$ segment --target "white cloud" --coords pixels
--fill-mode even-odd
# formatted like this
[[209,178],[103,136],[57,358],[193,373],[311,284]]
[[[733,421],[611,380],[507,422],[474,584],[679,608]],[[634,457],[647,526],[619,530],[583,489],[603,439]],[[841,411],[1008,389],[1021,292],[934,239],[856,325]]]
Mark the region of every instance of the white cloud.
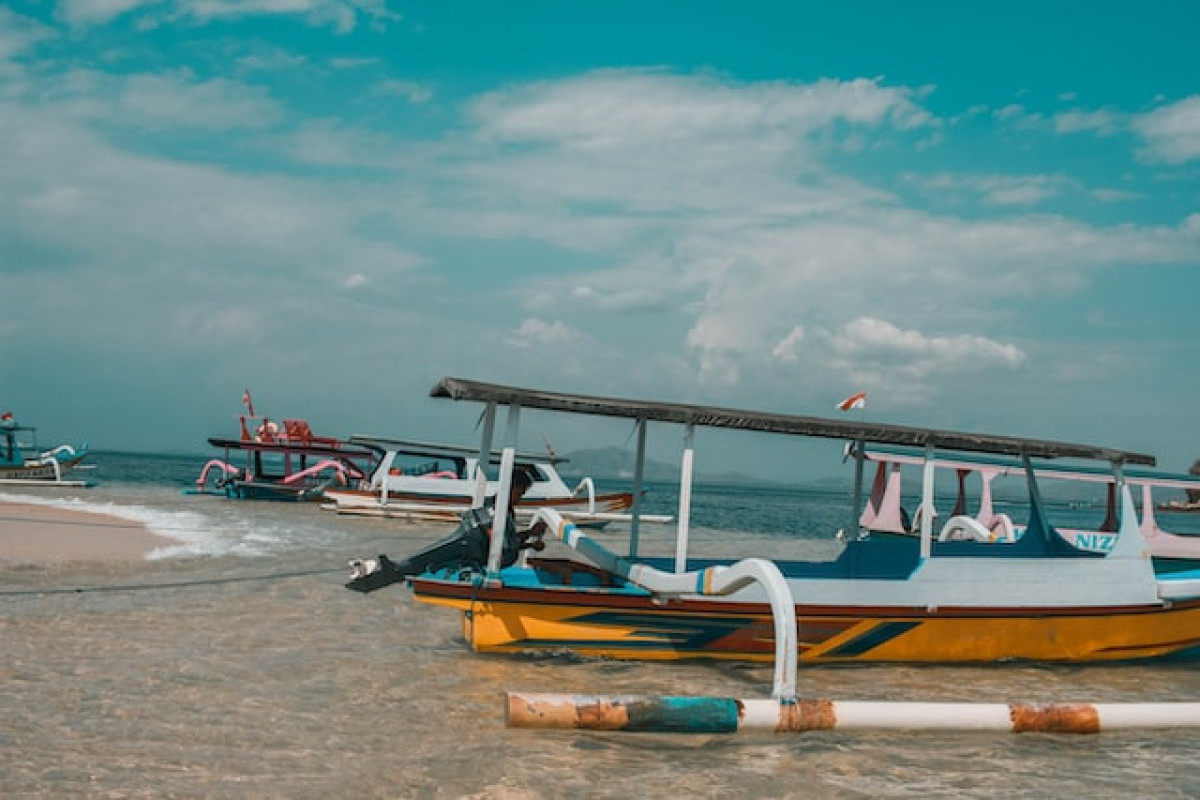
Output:
[[411,164],[412,160],[406,153],[405,145],[388,135],[355,128],[347,128],[335,119],[314,119],[301,125],[280,139],[281,150],[297,162],[307,164],[346,167],[372,167],[378,169],[394,169]]
[[276,15],[294,15],[303,17],[313,26],[329,26],[341,34],[354,29],[361,16],[376,26],[401,19],[400,15],[387,9],[387,0],[61,0],[57,15],[70,25],[78,27],[103,24],[121,15],[142,9],[161,15],[161,19],[189,19],[202,23],[218,20],[228,20],[251,16]]
[[583,335],[560,320],[549,322],[536,318],[526,318],[517,329],[510,332],[506,338],[507,343],[518,348],[554,348],[573,344],[583,340]]
[[394,281],[420,267],[422,259],[395,241],[361,232],[362,218],[394,213],[395,196],[342,188],[332,183],[269,175],[241,174],[226,168],[139,155],[119,149],[71,117],[22,109],[0,106],[0,148],[14,156],[0,162],[0,186],[21,187],[20,193],[0,192],[0,240],[17,264],[15,253],[36,253],[48,275],[81,268],[112,279],[100,288],[96,300],[113,291],[115,306],[133,299],[128,287],[135,284],[145,296],[176,291],[172,275],[205,275],[201,292],[176,296],[182,302],[201,297],[205,291],[252,290],[252,284],[290,275],[298,280],[289,290],[307,287],[318,293],[338,280],[329,269]]
[[[222,78],[198,80],[190,70],[184,69],[161,73],[138,73],[115,75],[87,69],[73,69],[59,74],[52,80],[31,84],[23,100],[34,101],[42,119],[72,119],[82,123],[99,122],[129,131],[168,131],[205,134],[236,129],[260,129],[278,123],[283,116],[282,107],[265,89],[235,80]],[[14,105],[8,113],[20,115],[20,106]]]
[[1195,95],[1135,118],[1133,128],[1145,141],[1145,153],[1149,158],[1175,164],[1183,163],[1200,158],[1200,95]]
[[1009,104],[991,112],[994,119],[1020,131],[1031,131],[1043,129],[1046,123],[1041,113],[1031,111],[1021,104]]
[[186,72],[154,75],[146,74],[129,76],[121,89],[114,121],[151,128],[200,128],[214,130],[228,130],[236,128],[263,128],[277,122],[282,113],[278,104],[263,89],[224,79],[197,81]]
[[965,335],[945,336],[927,336],[916,330],[905,330],[885,321],[869,317],[862,317],[851,321],[830,341],[831,349],[846,360],[899,361],[908,363],[904,370],[926,376],[937,371],[956,372],[965,370],[980,371],[995,367],[1014,368],[1021,366],[1025,359],[1024,353],[1016,346],[997,342],[980,336]]
[[1081,111],[1077,110],[1059,113],[1053,118],[1055,132],[1064,133],[1094,132],[1099,135],[1112,135],[1124,129],[1126,121],[1124,115],[1108,109],[1093,111]]
[[[599,72],[555,83],[540,83],[485,95],[468,106],[468,121],[476,126],[468,157],[460,151],[446,154],[444,176],[468,187],[475,202],[471,224],[493,235],[530,236],[574,250],[610,252],[647,234],[669,242],[700,213],[719,226],[775,225],[811,214],[831,214],[867,203],[890,199],[885,192],[827,170],[823,153],[839,149],[841,126],[869,131],[871,136],[900,135],[930,118],[913,104],[908,90],[883,87],[872,81],[742,84],[713,77],[629,70]],[[456,230],[464,225],[450,216]]]
[[85,26],[105,23],[123,14],[138,8],[156,5],[161,0],[60,0],[57,11],[57,16],[71,26]]
[[32,19],[17,14],[7,7],[0,6],[0,63],[8,60],[29,50],[39,43],[55,38],[57,34],[54,30]]
[[272,71],[277,72],[297,69],[306,64],[308,60],[306,56],[288,51],[277,47],[259,45],[254,47],[252,51],[236,59],[236,63],[241,69],[249,72]]
[[[910,144],[941,127],[915,104],[917,93],[876,82],[742,83],[721,78],[631,70],[606,72],[498,91],[469,104],[463,126],[421,142],[341,116],[298,121],[267,91],[223,77],[202,81],[185,72],[119,78],[81,71],[43,83],[36,102],[0,104],[0,187],[0,244],[46,269],[107,276],[71,286],[110,306],[132,285],[144,293],[147,319],[187,306],[191,330],[211,339],[254,335],[265,343],[295,315],[328,318],[329,352],[358,344],[378,357],[393,320],[416,312],[443,320],[431,348],[463,375],[474,365],[620,385],[633,374],[735,392],[744,381],[836,386],[904,386],[990,369],[1010,373],[1032,360],[1007,332],[1020,329],[1023,298],[1066,296],[1087,281],[1086,268],[1101,265],[1195,263],[1200,252],[1200,224],[1101,227],[1068,217],[1040,216],[1008,210],[1081,190],[1071,175],[934,175],[928,186],[972,195],[963,217],[908,209],[883,186],[839,172],[849,135],[870,146]],[[253,149],[189,163],[187,151],[140,151],[129,130],[170,124],[186,120],[218,154],[233,139],[275,146],[267,159]],[[260,328],[246,328],[236,315],[210,317],[229,288],[272,299]],[[131,124],[119,144],[104,135],[123,114]],[[277,171],[280,153],[306,166],[292,175]],[[69,283],[47,279],[39,285],[44,298]],[[223,130],[250,130],[254,137],[211,136]],[[413,101],[421,87],[399,84]]]
[[929,335],[913,329],[903,329],[878,318],[862,317],[851,321],[837,331],[825,334],[828,350],[827,356],[834,371],[839,372],[852,384],[883,391],[896,403],[920,403],[934,399],[947,380],[985,373],[989,382],[1014,380],[1012,373],[1024,365],[1028,357],[1019,347],[976,335]]
[[179,13],[205,22],[215,19],[225,19],[256,15],[283,14],[294,14],[304,16],[312,25],[333,27],[336,31],[344,33],[354,29],[361,15],[376,25],[400,19],[399,15],[388,10],[386,0],[174,0]]
[[1062,175],[978,175],[941,173],[933,176],[908,176],[908,180],[919,183],[927,188],[942,191],[966,191],[978,196],[986,203],[994,205],[1033,205],[1061,194],[1066,190],[1074,187],[1074,183]]
[[381,64],[381,60],[373,57],[368,58],[342,57],[330,59],[330,66],[337,70],[348,69],[359,69],[370,66],[377,66]]
[[756,133],[766,133],[775,138],[784,131],[803,138],[837,121],[872,126],[888,123],[906,129],[929,123],[930,115],[912,103],[910,90],[884,87],[876,81],[861,79],[845,82],[826,80],[807,85],[778,82],[742,84],[706,75],[688,76],[641,70],[604,70],[566,81],[536,84],[486,95],[473,103],[470,112],[483,138],[511,142],[550,142],[578,151],[595,152],[641,146],[730,137],[752,139]]
[[387,96],[398,97],[411,103],[418,104],[428,102],[433,96],[433,91],[431,87],[417,82],[405,80],[394,80],[386,80],[375,87],[374,94],[381,96]]
[[1110,189],[1103,188],[1092,190],[1089,194],[1094,198],[1102,202],[1122,202],[1142,199],[1143,195],[1137,192],[1117,189]]

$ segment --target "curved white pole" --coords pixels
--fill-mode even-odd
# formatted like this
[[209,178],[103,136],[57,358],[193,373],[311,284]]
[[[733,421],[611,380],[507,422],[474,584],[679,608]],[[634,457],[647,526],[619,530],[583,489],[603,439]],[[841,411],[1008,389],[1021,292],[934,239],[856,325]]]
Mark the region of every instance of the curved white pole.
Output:
[[600,567],[656,594],[679,595],[727,595],[754,583],[762,584],[771,605],[776,645],[775,673],[772,697],[788,703],[796,697],[796,669],[798,654],[798,629],[794,599],[786,580],[773,562],[757,558],[745,559],[727,567],[717,566],[686,573],[668,573],[618,556],[590,537],[581,532],[555,509],[546,508],[537,510],[534,516],[545,522],[548,531]]

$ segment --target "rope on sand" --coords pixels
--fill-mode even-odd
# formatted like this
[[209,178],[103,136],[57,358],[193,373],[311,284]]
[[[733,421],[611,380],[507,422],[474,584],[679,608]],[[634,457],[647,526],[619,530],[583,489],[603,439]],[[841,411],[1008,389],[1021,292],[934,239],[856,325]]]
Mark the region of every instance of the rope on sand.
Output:
[[125,592],[199,587],[238,583],[273,581],[324,574],[341,573],[345,570],[325,568],[311,570],[273,573],[262,575],[240,576],[189,581],[176,581],[168,582],[68,588],[50,588],[0,591],[0,596],[6,597],[21,596],[69,594],[111,592]]

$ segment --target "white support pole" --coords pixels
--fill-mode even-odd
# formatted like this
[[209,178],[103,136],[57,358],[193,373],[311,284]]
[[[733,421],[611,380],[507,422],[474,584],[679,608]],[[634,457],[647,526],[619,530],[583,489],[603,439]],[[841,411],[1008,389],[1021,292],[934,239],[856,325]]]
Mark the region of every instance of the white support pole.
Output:
[[467,476],[476,478],[476,484],[473,498],[472,507],[477,508],[482,506],[486,497],[486,486],[488,478],[488,469],[490,462],[490,455],[492,450],[496,413],[496,405],[493,401],[486,405],[483,415],[483,429],[479,453],[477,461],[477,471],[475,476]]
[[512,404],[508,406],[505,439],[505,446],[511,448],[515,451],[518,447],[521,406],[516,404]]
[[858,537],[860,530],[860,515],[862,511],[863,483],[865,459],[865,442],[860,438],[850,444],[851,449],[850,453],[855,462],[855,468],[853,490],[849,524],[845,530],[847,540]]
[[675,560],[675,573],[687,572],[687,562],[688,540],[690,525],[690,514],[694,453],[694,427],[690,423],[685,426],[684,440],[681,467],[679,507],[678,513]]
[[389,494],[388,477],[397,454],[395,450],[389,450],[385,454],[376,471],[372,483],[378,488],[379,494],[379,502],[380,506],[385,506],[388,504]]
[[489,462],[490,455],[493,445],[493,441],[496,413],[497,408],[495,402],[491,402],[486,405],[483,417],[483,429],[481,441],[480,456],[480,462],[486,466]]
[[494,507],[494,516],[488,557],[487,574],[489,578],[496,576],[500,570],[504,538],[506,534],[509,505],[509,495],[512,482],[512,474],[515,457],[515,448],[505,447],[502,452],[497,492]]
[[920,507],[921,515],[920,540],[920,556],[922,560],[930,559],[932,548],[932,530],[934,514],[934,487],[935,473],[934,452],[932,446],[926,446],[922,485],[922,498]]
[[520,406],[515,404],[508,407],[506,443],[502,453],[494,510],[494,514],[487,569],[488,578],[496,576],[499,572],[501,567],[503,544],[507,531],[510,494],[513,478],[513,471],[519,431]]
[[631,511],[631,522],[629,552],[630,559],[637,558],[639,543],[643,487],[647,421],[642,418],[637,420],[637,439],[633,488],[633,503]]

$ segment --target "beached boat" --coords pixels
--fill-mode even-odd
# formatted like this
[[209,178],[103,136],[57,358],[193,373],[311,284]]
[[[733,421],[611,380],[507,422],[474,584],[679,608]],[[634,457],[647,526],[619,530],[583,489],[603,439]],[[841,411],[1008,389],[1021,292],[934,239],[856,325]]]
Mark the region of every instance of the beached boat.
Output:
[[[644,659],[694,658],[772,660],[775,640],[797,634],[799,658],[816,662],[992,662],[1018,660],[1058,662],[1128,661],[1190,655],[1200,646],[1200,573],[1155,574],[1123,471],[1129,466],[1154,466],[1153,456],[1103,447],[1041,440],[688,405],[553,393],[447,378],[435,385],[432,396],[485,403],[488,416],[499,406],[523,410],[535,409],[628,418],[638,426],[638,469],[644,458],[644,429],[649,422],[683,425],[684,443],[675,559],[645,559],[638,554],[637,525],[632,525],[628,554],[616,555],[550,509],[538,512],[550,534],[571,547],[564,557],[523,556],[510,566],[504,566],[505,509],[499,501],[494,521],[464,519],[457,541],[443,541],[409,561],[356,560],[349,588],[365,591],[406,579],[417,600],[461,611],[465,641],[478,651],[566,650],[593,656]],[[931,508],[934,495],[934,457],[949,452],[1017,456],[1025,468],[1029,516],[1022,535],[1012,542],[938,541],[930,514],[922,520],[919,538],[844,537],[837,559],[823,561],[716,560],[695,558],[687,551],[693,430],[699,426],[848,440],[860,451],[867,443],[921,447],[924,452],[922,502]],[[1077,548],[1061,536],[1048,519],[1031,459],[1082,459],[1110,464],[1120,500],[1119,535],[1107,554]],[[864,461],[856,459],[853,527],[858,521]],[[478,557],[479,542],[487,542],[486,563]],[[503,466],[512,465],[511,452],[506,449]]]
[[[478,501],[480,448],[356,435],[350,437],[350,442],[377,452],[378,465],[368,481],[361,487],[347,487],[325,490],[326,507],[339,513],[407,519],[446,520],[455,521]],[[556,468],[568,460],[553,454],[517,453],[516,468],[528,474],[534,481],[516,510],[519,518],[526,519],[539,508],[554,507],[581,523],[601,525],[613,520],[626,519],[634,497],[630,492],[597,493],[593,479],[587,476],[570,489]],[[489,479],[483,487],[483,497],[495,497],[498,481]],[[500,452],[494,452],[489,460],[492,472],[499,463]]]
[[[870,496],[859,519],[859,535],[894,535],[920,537],[920,522],[928,508],[934,519],[935,535],[939,540],[961,540],[1002,543],[1015,541],[1025,530],[1007,514],[995,510],[992,485],[997,478],[1023,476],[1024,466],[1016,459],[968,453],[930,459],[917,449],[872,447],[862,452],[861,457],[877,465]],[[1162,530],[1155,515],[1154,490],[1200,490],[1200,476],[1128,467],[1122,472],[1126,484],[1141,492],[1141,516],[1139,527],[1156,570],[1160,573],[1200,569],[1200,535],[1178,534]],[[1056,525],[1056,531],[1070,543],[1082,549],[1105,553],[1112,551],[1117,542],[1120,518],[1116,480],[1113,471],[1095,466],[1031,462],[1035,477],[1084,486],[1099,485],[1104,491],[1104,499],[1074,504],[1103,509],[1103,517],[1090,527]],[[919,504],[911,515],[902,507],[902,467],[919,470],[928,460],[936,468],[955,472],[957,489],[953,508],[944,519],[936,507]],[[968,481],[979,484],[976,512],[969,513]]]
[[77,447],[67,444],[62,444],[49,450],[41,450],[37,443],[35,427],[18,425],[11,412],[4,412],[0,417],[0,484],[37,486],[50,485],[80,487],[88,485],[87,481],[68,478],[68,474],[84,467],[82,463],[89,453],[87,443]]
[[315,435],[307,421],[302,419],[284,419],[281,425],[265,417],[256,416],[247,392],[243,399],[249,413],[239,416],[240,434],[236,439],[216,437],[208,439],[209,444],[222,451],[222,457],[210,459],[204,466],[189,493],[220,495],[236,499],[292,501],[321,499],[325,490],[332,486],[358,485],[373,471],[378,456],[375,451],[338,438]]

